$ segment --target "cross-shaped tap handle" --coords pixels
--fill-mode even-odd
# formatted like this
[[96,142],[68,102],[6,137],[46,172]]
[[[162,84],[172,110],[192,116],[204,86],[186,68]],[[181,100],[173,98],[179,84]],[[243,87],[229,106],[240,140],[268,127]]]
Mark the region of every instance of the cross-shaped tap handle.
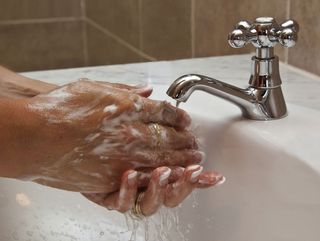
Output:
[[247,21],[241,21],[236,25],[234,30],[229,34],[228,39],[229,44],[234,48],[243,48],[246,44],[251,43],[257,48],[269,48],[273,47],[278,43],[285,47],[293,47],[296,43],[298,38],[297,34],[299,30],[299,26],[297,22],[293,20],[288,20],[279,25],[274,18],[270,17],[258,17],[253,24]]

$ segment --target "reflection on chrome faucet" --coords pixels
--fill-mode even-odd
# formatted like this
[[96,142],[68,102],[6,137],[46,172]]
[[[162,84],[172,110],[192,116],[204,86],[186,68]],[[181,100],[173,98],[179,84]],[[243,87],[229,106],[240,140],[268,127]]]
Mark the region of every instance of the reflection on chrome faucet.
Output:
[[278,43],[286,47],[290,47],[294,46],[297,40],[298,24],[292,20],[288,20],[280,25],[278,25],[274,18],[268,17],[260,17],[252,24],[246,21],[241,21],[236,25],[236,29],[229,34],[229,44],[235,48],[240,48],[251,42],[256,48],[256,54],[252,58],[252,69],[248,88],[242,89],[206,76],[195,74],[190,74],[182,76],[173,82],[166,93],[174,99],[180,102],[186,102],[194,90],[201,90],[222,98],[231,102],[238,106],[242,111],[244,117],[255,120],[270,120],[282,118],[287,115],[287,110],[281,87],[281,80],[279,72],[279,61],[278,57],[274,55],[274,46]]

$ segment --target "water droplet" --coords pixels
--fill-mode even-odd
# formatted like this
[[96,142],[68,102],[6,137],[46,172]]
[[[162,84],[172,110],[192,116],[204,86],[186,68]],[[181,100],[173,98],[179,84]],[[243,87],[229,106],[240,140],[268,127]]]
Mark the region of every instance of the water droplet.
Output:
[[11,235],[14,240],[18,240],[18,235],[16,231],[14,231]]
[[104,234],[104,232],[102,231],[98,234],[101,236],[105,235]]

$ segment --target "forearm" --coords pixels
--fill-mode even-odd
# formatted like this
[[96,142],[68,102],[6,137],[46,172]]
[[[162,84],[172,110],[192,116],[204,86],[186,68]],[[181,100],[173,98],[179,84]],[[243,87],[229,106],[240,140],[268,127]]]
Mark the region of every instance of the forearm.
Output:
[[56,85],[51,84],[47,83],[37,80],[31,79],[15,73],[1,66],[0,67],[0,97],[11,98],[19,98],[32,97],[37,95],[41,93],[46,93],[56,88]]
[[5,177],[18,178],[25,175],[28,167],[26,161],[28,150],[28,146],[30,146],[30,142],[35,134],[32,133],[34,129],[32,126],[36,125],[34,118],[28,114],[21,100],[12,100],[0,98],[0,176]]

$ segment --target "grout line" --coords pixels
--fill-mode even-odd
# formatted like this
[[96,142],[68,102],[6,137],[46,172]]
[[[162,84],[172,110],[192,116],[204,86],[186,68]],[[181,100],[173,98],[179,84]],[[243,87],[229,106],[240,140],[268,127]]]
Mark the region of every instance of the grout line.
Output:
[[191,0],[191,14],[190,18],[191,30],[191,57],[194,58],[195,56],[195,4],[196,4],[195,0]]
[[291,14],[290,15],[291,7],[291,0],[287,0],[286,9],[286,18],[289,19]]
[[132,51],[144,58],[151,61],[156,61],[156,58],[153,57],[141,51],[135,47],[128,43],[124,40],[110,31],[106,29],[99,24],[89,18],[86,18],[86,22],[98,30],[107,35],[121,44]]
[[139,47],[140,51],[143,51],[143,33],[142,20],[143,22],[142,17],[142,0],[139,0],[138,3],[138,16],[139,32]]
[[49,18],[31,19],[12,20],[10,20],[0,21],[0,25],[16,25],[25,24],[42,23],[47,23],[66,22],[71,22],[83,20],[81,18],[77,17],[58,17],[56,18]]
[[86,13],[86,0],[81,0],[81,10],[83,25],[83,46],[84,64],[87,66],[89,64],[88,49],[88,37],[87,30]]

